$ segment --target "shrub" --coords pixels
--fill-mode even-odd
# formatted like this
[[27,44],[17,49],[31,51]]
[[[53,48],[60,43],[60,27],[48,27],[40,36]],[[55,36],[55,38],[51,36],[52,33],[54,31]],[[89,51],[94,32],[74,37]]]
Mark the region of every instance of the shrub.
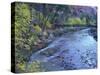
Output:
[[68,18],[67,23],[67,24],[72,25],[77,25],[75,24],[80,25],[85,25],[86,23],[86,18],[83,18],[81,19],[77,17],[70,17],[72,18]]

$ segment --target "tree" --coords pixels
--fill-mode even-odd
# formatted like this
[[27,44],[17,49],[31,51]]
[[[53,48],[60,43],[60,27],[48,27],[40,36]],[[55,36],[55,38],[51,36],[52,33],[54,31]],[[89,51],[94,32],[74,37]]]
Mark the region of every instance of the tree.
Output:
[[25,64],[27,61],[29,57],[29,55],[32,51],[32,47],[34,46],[31,46],[35,43],[33,43],[37,38],[36,34],[30,31],[30,27],[31,15],[29,8],[29,5],[25,3],[15,3],[15,52],[16,50],[15,54],[16,52],[15,56],[16,62],[15,60],[16,66],[17,69],[18,67],[21,72],[22,69],[24,65],[25,67]]

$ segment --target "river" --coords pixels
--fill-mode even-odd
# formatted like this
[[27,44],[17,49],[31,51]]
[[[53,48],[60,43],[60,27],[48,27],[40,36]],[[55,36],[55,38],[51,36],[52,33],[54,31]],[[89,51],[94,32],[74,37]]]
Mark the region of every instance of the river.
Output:
[[92,29],[90,28],[85,28],[87,29],[83,29],[72,33],[65,33],[65,34],[61,36],[56,38],[53,42],[46,47],[40,50],[35,53],[34,53],[31,55],[29,63],[34,62],[32,61],[40,60],[38,61],[42,62],[42,66],[46,71],[50,71],[65,70],[86,69],[96,68],[97,66],[97,42],[92,35],[91,36],[89,31]]

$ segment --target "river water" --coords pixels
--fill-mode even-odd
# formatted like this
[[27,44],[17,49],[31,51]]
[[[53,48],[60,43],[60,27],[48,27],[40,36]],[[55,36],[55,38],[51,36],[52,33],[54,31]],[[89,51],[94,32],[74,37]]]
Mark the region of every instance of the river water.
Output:
[[30,62],[29,60],[30,63],[34,61],[38,60],[42,63],[42,67],[47,71],[51,71],[64,70],[68,70],[83,69],[87,69],[96,68],[97,66],[97,42],[89,32],[91,30],[90,28],[86,28],[86,29],[81,30],[71,33],[67,33],[61,36],[56,38],[53,42],[46,47],[40,50],[35,53],[34,52],[30,58]]

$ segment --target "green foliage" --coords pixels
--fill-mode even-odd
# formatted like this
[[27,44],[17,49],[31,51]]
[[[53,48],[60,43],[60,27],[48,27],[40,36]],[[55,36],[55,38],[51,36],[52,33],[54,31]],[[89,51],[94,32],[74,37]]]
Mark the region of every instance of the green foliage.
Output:
[[20,46],[24,47],[22,46],[26,41],[27,43],[28,34],[27,34],[29,31],[29,24],[31,17],[30,18],[30,13],[29,8],[27,4],[17,3],[16,2],[15,9],[15,41],[17,45],[15,46],[19,47],[17,46],[21,47]]
[[26,72],[37,72],[44,71],[44,70],[41,66],[41,62],[39,61],[35,61],[29,64],[27,64],[27,67]]
[[15,52],[16,50],[15,54],[16,53],[15,55],[16,59],[16,63],[15,61],[16,65],[16,70],[17,68],[21,71],[24,71],[25,69],[25,64],[24,61],[25,63],[28,59],[29,54],[32,52],[32,50],[31,52],[33,43],[37,38],[36,34],[31,32],[30,33],[30,28],[29,24],[31,19],[31,16],[28,4],[20,3],[16,3],[15,6]]
[[96,21],[94,20],[90,20],[89,24],[91,25],[95,25],[96,23]]
[[72,17],[74,18],[68,18],[67,23],[67,24],[72,25],[86,25],[86,18],[81,19],[76,17]]
[[17,72],[22,72],[20,73],[27,72],[35,72],[46,71],[42,68],[41,63],[41,62],[37,60],[38,61],[34,61],[31,63],[24,63],[26,62],[16,64]]
[[49,20],[48,22],[47,20],[46,24],[47,28],[51,28],[52,26],[52,25]]
[[15,66],[19,69],[16,70],[19,72],[24,72],[25,70],[25,63],[20,63],[16,64],[18,66]]
[[38,33],[42,31],[40,27],[38,26],[40,25],[37,25],[33,26],[33,27],[36,33]]

